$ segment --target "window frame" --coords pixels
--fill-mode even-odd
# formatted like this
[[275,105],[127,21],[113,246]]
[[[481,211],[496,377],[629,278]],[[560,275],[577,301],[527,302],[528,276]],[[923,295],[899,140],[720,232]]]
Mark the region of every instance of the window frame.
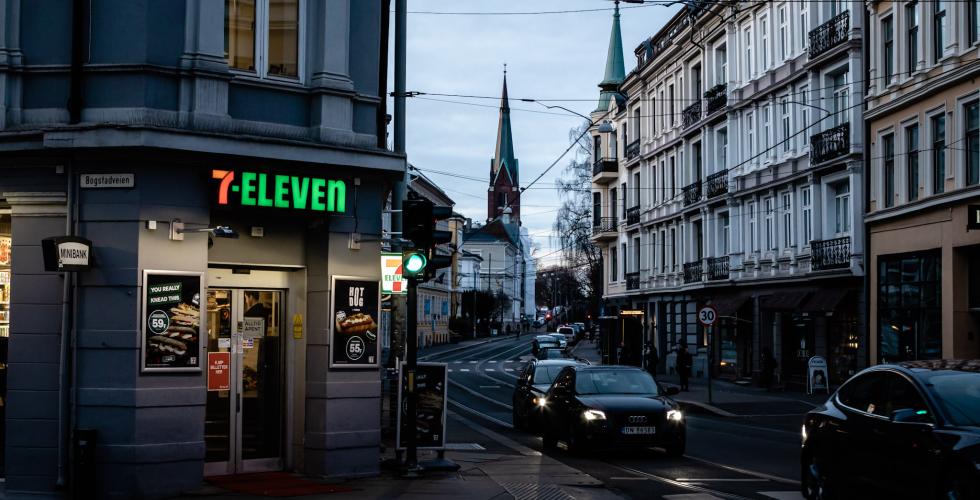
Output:
[[895,204],[896,183],[895,174],[895,137],[893,132],[889,132],[881,136],[881,149],[882,171],[883,184],[884,186],[882,196],[884,208],[892,208]]
[[[931,159],[931,172],[933,183],[932,194],[941,194],[945,192],[945,185],[947,174],[946,166],[947,160],[946,149],[946,140],[947,132],[945,110],[941,110],[937,113],[929,115],[930,133],[930,145],[932,150]],[[942,139],[936,132],[941,128],[937,125],[941,123]]]
[[920,135],[918,122],[904,126],[904,132],[906,156],[906,202],[913,202],[917,201],[919,196],[919,188],[921,183],[919,135]]
[[905,5],[906,27],[906,61],[907,69],[906,73],[909,77],[917,70],[919,55],[919,38],[921,19],[919,12],[919,7],[918,0],[915,0]]
[[244,69],[229,67],[229,72],[237,77],[285,84],[302,85],[306,84],[306,40],[307,0],[296,0],[298,5],[297,22],[297,76],[294,77],[270,74],[268,66],[269,54],[268,49],[270,36],[269,31],[270,0],[255,0],[255,22],[253,48],[253,52],[255,71]]
[[764,217],[765,225],[765,251],[771,251],[776,250],[777,240],[775,220],[775,202],[774,197],[770,196],[763,199],[763,208],[765,211]]
[[[964,180],[966,185],[969,186],[980,184],[980,100],[973,100],[962,104],[963,114],[964,146]],[[970,128],[970,117],[972,107],[972,112],[976,114],[974,127]],[[971,160],[973,160],[972,166],[971,170]]]
[[884,82],[884,87],[889,86],[892,82],[894,75],[894,36],[895,26],[894,15],[888,14],[882,18],[881,23],[882,53],[882,75]]
[[812,215],[813,206],[812,187],[810,186],[805,186],[800,190],[801,206],[801,214],[803,230],[802,239],[804,240],[801,242],[803,247],[808,247],[813,238]]
[[[834,209],[835,235],[839,237],[847,235],[851,232],[852,225],[850,220],[852,215],[850,179],[845,179],[835,182],[829,184],[834,191]],[[838,186],[847,186],[847,192],[843,194]]]
[[938,63],[943,59],[945,52],[945,45],[947,21],[947,17],[946,6],[943,0],[936,0],[932,2],[933,4],[932,14],[933,16],[933,35],[932,39],[933,45],[933,55],[934,63]]

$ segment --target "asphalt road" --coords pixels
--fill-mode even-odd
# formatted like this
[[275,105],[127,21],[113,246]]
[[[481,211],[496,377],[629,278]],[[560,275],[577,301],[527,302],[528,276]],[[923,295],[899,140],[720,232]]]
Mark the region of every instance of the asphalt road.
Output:
[[423,354],[423,361],[447,363],[449,372],[449,401],[450,409],[531,448],[539,451],[604,481],[610,490],[632,498],[719,499],[799,499],[799,452],[800,446],[799,417],[786,417],[748,420],[686,414],[688,428],[686,456],[679,458],[669,458],[660,450],[653,449],[630,452],[591,453],[587,456],[572,455],[562,449],[544,452],[539,436],[512,429],[511,423],[511,404],[514,382],[530,356],[531,334],[517,339],[507,339],[440,353]]

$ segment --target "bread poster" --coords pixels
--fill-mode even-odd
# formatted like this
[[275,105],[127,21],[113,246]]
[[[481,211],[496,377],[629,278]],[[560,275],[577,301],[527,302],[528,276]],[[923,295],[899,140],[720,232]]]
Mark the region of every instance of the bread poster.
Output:
[[334,277],[332,291],[333,306],[332,310],[331,367],[336,368],[369,368],[378,366],[379,350],[379,283],[373,280],[343,277]]
[[200,333],[202,328],[201,303],[202,273],[184,273],[168,271],[145,271],[143,287],[143,345],[142,368],[143,372],[158,371],[201,371],[201,354]]

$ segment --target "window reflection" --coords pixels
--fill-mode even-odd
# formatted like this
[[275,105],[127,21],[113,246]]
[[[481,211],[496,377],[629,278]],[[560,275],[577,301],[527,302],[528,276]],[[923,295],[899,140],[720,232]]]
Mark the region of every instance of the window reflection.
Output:
[[225,56],[231,68],[251,71],[255,71],[255,37],[256,15],[256,0],[225,0]]
[[270,0],[269,7],[269,14],[268,31],[269,41],[268,47],[269,57],[268,75],[274,75],[292,77],[298,77],[299,10],[299,0]]

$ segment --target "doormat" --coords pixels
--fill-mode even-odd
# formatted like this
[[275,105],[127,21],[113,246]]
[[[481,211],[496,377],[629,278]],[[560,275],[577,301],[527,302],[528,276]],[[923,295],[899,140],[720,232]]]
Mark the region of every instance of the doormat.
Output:
[[270,497],[287,497],[320,494],[352,492],[356,490],[349,487],[316,482],[287,472],[266,472],[258,473],[206,477],[208,482],[220,488],[241,493]]

